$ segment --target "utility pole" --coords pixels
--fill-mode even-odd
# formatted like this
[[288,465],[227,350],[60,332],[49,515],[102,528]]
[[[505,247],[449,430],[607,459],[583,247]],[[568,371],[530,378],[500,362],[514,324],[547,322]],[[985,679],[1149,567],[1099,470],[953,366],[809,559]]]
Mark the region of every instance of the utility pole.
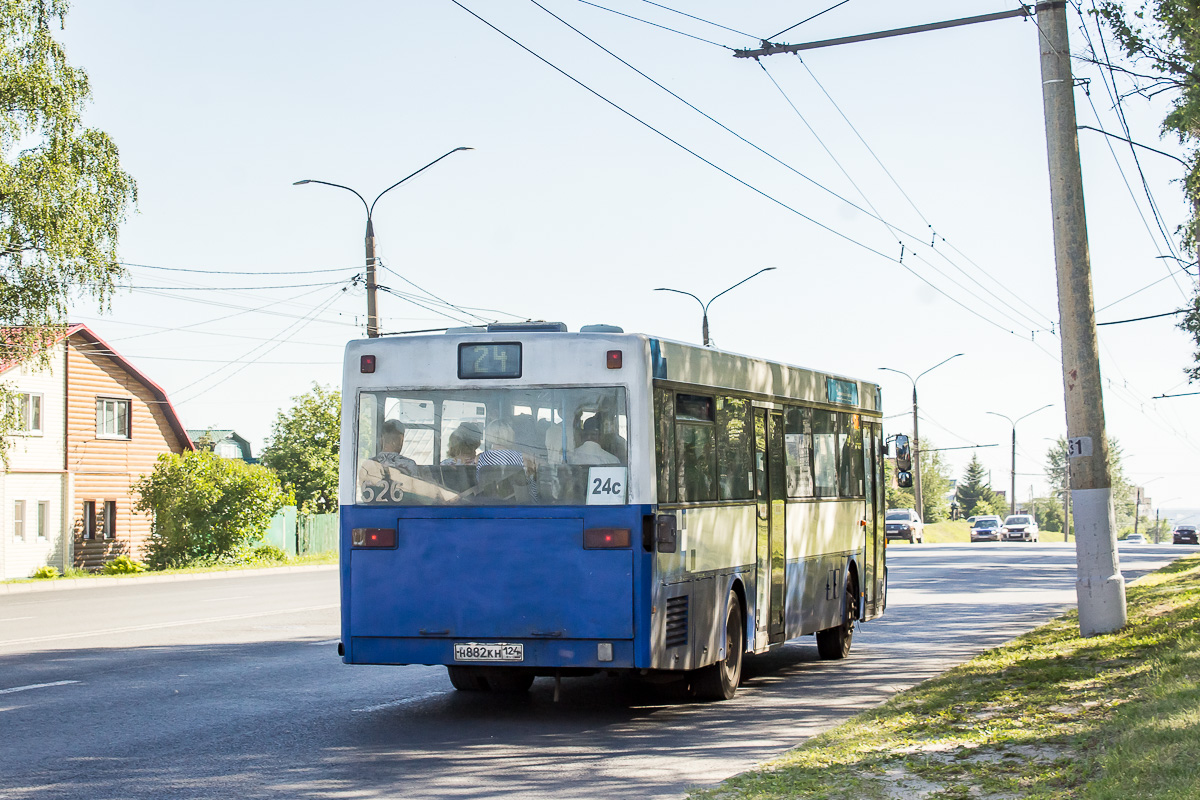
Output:
[[920,450],[920,445],[918,421],[918,403],[916,382],[914,380],[912,394],[913,416],[913,439],[912,443],[914,491],[914,498],[915,510],[919,518],[924,522],[924,512],[921,477]]
[[1142,493],[1143,489],[1140,485],[1136,490],[1134,514],[1134,534],[1138,534],[1138,521],[1140,514],[1140,508],[1142,501]]
[[1064,453],[1064,475],[1063,498],[1064,542],[1069,542],[1071,516],[1070,515],[1070,475],[1069,458]]
[[1097,344],[1081,170],[1078,146],[1066,7],[1064,0],[1037,3],[1035,10],[1039,36],[1059,306],[1065,400],[1071,469],[1070,485],[1073,495],[1077,553],[1077,596],[1081,635],[1088,636],[1117,631],[1127,623],[1125,589],[1116,552],[1114,513]]

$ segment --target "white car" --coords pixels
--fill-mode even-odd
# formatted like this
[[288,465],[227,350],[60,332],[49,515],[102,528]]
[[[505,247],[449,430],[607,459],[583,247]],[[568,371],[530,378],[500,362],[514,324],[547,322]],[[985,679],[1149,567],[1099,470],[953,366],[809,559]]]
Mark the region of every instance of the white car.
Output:
[[1127,535],[1124,541],[1127,544],[1145,544],[1147,539],[1140,533],[1132,533]]
[[923,543],[923,523],[921,519],[913,509],[891,509],[886,512],[885,523],[885,539],[905,539],[910,543]]
[[1002,529],[1002,540],[1007,541],[1015,541],[1038,542],[1039,538],[1039,529],[1033,516],[1028,514],[1017,514],[1006,517]]

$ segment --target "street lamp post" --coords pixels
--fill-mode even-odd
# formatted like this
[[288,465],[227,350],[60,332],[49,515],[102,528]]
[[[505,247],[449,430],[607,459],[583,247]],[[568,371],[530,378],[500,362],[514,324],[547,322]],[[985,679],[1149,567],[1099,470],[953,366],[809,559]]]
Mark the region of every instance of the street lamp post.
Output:
[[893,372],[903,375],[912,382],[913,432],[911,448],[913,456],[913,482],[915,511],[924,522],[924,512],[921,479],[919,429],[918,424],[918,406],[917,383],[920,378],[951,360],[964,354],[960,353],[947,358],[913,378],[903,371],[880,366],[880,370]]
[[344,189],[351,192],[361,200],[367,213],[367,219],[365,237],[365,272],[367,296],[367,334],[371,339],[379,336],[379,321],[377,311],[377,288],[376,275],[375,236],[373,228],[373,207],[383,195],[437,163],[455,152],[475,149],[470,147],[457,147],[385,189],[369,205],[362,195],[348,186],[315,179],[305,179],[294,182],[293,185],[318,184]]
[[1050,407],[1053,404],[1047,404],[1016,419],[1015,421],[1005,415],[989,411],[985,413],[1001,417],[1009,421],[1012,427],[1011,481],[1010,486],[1010,514],[1015,514],[1015,476],[1016,432],[1016,424],[1025,418],[1033,414]]
[[683,294],[696,299],[702,308],[702,337],[704,346],[709,346],[709,326],[707,312],[710,305],[719,297],[745,283],[763,272],[774,270],[777,267],[767,267],[756,272],[714,296],[706,303],[702,301],[695,295],[685,291],[664,287],[656,288],[655,291],[668,291]]

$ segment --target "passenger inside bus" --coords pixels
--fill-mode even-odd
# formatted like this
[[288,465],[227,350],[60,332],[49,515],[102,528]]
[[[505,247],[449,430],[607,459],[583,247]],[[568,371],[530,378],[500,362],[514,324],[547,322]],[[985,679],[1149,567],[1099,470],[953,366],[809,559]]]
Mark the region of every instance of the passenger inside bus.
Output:
[[567,462],[574,465],[617,465],[621,463],[620,459],[603,448],[600,443],[601,435],[601,421],[599,415],[595,414],[582,423],[578,437],[581,443],[573,450],[567,454]]
[[380,451],[371,460],[386,466],[401,469],[412,475],[416,467],[416,462],[412,459],[402,455],[406,429],[404,423],[399,420],[391,419],[384,422],[382,427]]
[[450,434],[447,447],[447,453],[448,457],[441,461],[442,466],[450,466],[475,465],[482,439],[482,435],[477,427],[468,423],[462,423]]
[[517,448],[512,424],[501,418],[489,423],[485,430],[484,451],[475,459],[478,478],[477,487],[481,493],[501,496],[511,493],[517,501],[538,500],[537,475],[537,463],[535,459]]

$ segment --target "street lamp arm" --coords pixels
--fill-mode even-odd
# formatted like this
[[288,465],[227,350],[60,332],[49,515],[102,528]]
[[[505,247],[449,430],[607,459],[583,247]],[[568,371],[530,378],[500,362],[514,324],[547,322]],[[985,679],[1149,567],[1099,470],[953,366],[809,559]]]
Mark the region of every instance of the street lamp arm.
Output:
[[882,371],[887,371],[896,373],[904,376],[913,382],[915,389],[915,382],[911,376],[904,372],[896,369],[884,367],[877,368]]
[[964,353],[958,353],[947,358],[930,368],[921,373],[913,380],[914,384],[922,377],[942,365],[955,358],[962,356]]
[[[1016,422],[1018,422],[1027,417],[1044,409],[1052,407],[1053,404],[1047,404],[1018,418]],[[1013,424],[1015,427],[1015,421]]]
[[1015,422],[1009,417],[1003,414],[996,412],[986,411],[985,414],[995,415],[1005,419],[1013,426],[1015,427]]
[[437,163],[455,152],[475,149],[470,147],[457,147],[438,158],[380,192],[368,208],[368,218],[372,217],[374,206],[383,195]]
[[368,213],[368,220],[370,217],[370,209],[364,197],[351,187],[325,181],[313,179],[304,179],[293,183],[293,185],[302,185],[311,183],[324,185],[344,189],[351,192],[360,199]]
[[774,270],[777,267],[766,267],[756,272],[716,295],[707,302],[702,304],[705,312],[715,299],[745,283],[763,272]]
[[682,294],[693,298],[701,305],[702,309],[706,310],[705,304],[695,295],[685,291],[671,288],[662,287],[654,289],[654,291],[667,291]]

